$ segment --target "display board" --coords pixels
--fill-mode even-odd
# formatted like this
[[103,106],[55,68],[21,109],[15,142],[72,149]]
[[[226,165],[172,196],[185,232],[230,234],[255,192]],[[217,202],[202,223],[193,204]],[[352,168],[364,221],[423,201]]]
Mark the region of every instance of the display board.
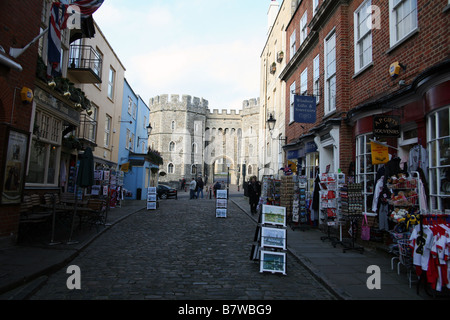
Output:
[[157,194],[156,187],[149,187],[147,193],[147,210],[156,210],[157,208]]
[[226,218],[227,216],[228,199],[227,194],[227,190],[217,190],[216,193],[216,207],[215,211],[217,219],[218,218]]

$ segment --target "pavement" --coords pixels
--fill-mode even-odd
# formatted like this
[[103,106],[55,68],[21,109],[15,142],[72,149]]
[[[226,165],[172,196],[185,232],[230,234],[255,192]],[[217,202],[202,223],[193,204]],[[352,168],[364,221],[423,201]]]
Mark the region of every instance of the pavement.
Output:
[[[339,244],[335,247],[328,241],[320,240],[325,234],[316,228],[293,229],[287,226],[287,249],[312,275],[342,300],[427,300],[431,298],[422,290],[417,291],[415,283],[410,286],[406,272],[403,268],[397,274],[397,263],[391,268],[391,256],[385,252],[365,247],[363,252],[351,251],[343,252],[343,248]],[[46,282],[48,276],[65,266],[76,257],[99,236],[127,217],[142,210],[146,209],[146,201],[139,201],[125,200],[120,208],[113,208],[109,211],[106,225],[98,230],[94,227],[75,232],[71,240],[75,240],[73,244],[67,243],[68,234],[58,234],[54,241],[61,241],[61,244],[49,245],[49,241],[42,241],[0,248],[0,300],[24,300],[31,296],[40,286]],[[230,186],[230,200],[235,204],[257,224],[257,215],[251,215],[247,197],[243,197],[243,191],[237,191],[236,186]],[[367,269],[371,266],[377,266],[381,272],[378,279],[379,288],[369,289],[368,284],[372,283],[375,276]],[[188,193],[180,192],[179,197],[188,196]]]

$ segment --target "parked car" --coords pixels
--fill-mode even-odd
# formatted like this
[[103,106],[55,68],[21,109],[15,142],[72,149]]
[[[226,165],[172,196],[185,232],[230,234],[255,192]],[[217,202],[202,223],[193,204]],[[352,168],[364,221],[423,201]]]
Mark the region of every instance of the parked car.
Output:
[[157,195],[159,199],[164,199],[173,198],[177,199],[177,190],[174,188],[165,185],[159,184],[157,188]]

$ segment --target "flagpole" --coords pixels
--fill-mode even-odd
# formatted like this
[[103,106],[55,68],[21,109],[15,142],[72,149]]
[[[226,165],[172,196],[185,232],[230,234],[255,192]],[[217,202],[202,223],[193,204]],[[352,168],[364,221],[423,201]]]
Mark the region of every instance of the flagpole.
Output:
[[17,58],[32,45],[37,41],[49,31],[49,26],[48,28],[44,30],[28,44],[23,48],[21,49],[14,48],[10,48],[10,52],[9,53],[13,58]]

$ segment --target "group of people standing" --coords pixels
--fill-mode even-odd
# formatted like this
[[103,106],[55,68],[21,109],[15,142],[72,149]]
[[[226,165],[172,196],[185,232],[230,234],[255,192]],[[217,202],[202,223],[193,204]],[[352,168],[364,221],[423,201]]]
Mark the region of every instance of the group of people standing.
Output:
[[200,195],[201,193],[201,196],[202,200],[204,196],[203,192],[204,184],[202,177],[198,177],[197,179],[193,177],[189,185],[190,193],[190,199],[198,199]]

